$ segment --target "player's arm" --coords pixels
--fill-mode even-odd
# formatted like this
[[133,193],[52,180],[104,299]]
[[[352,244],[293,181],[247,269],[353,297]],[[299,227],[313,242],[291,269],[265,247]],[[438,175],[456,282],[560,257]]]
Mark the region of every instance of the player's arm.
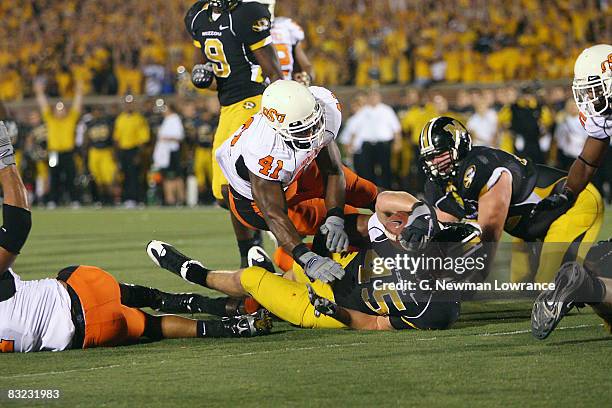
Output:
[[377,216],[381,223],[385,224],[389,216],[399,211],[410,212],[414,204],[418,201],[414,196],[409,193],[401,191],[384,191],[379,194],[376,201],[375,209]]
[[326,245],[329,251],[339,253],[347,250],[349,242],[348,234],[344,231],[344,210],[346,187],[346,182],[344,174],[339,149],[334,141],[322,149],[315,160],[322,175],[324,184],[326,187],[325,198],[325,202],[327,210],[327,216],[325,222],[320,228],[321,232],[326,236]]
[[9,134],[4,124],[0,122],[0,167],[0,182],[4,195],[3,205],[2,209],[3,215],[3,224],[0,230],[0,271],[4,272],[11,266],[21,249],[25,243],[31,227],[31,216],[27,196],[27,192],[15,165],[14,149],[11,143]]
[[499,177],[495,184],[485,193],[478,199],[478,217],[477,222],[482,230],[482,241],[487,242],[497,242],[500,240],[509,209],[512,193],[512,177],[504,171]]
[[306,275],[313,279],[318,279],[324,282],[330,282],[336,279],[340,279],[346,274],[340,264],[328,258],[322,257],[314,253],[302,242],[302,238],[289,218],[286,200],[280,183],[259,177],[250,172],[249,174],[253,196],[257,205],[260,209],[269,228],[275,236],[280,246],[291,254],[294,260],[303,268]]
[[603,161],[608,148],[610,138],[604,139],[600,139],[588,137],[584,145],[581,153],[571,166],[566,183],[566,188],[570,190],[574,198],[584,190]]
[[313,69],[312,64],[309,59],[305,52],[302,42],[300,40],[294,47],[293,53],[294,55],[294,74],[293,76],[296,81],[304,83],[308,87],[313,77]]
[[283,78],[283,74],[282,71],[276,50],[272,44],[268,44],[260,48],[255,49],[253,52],[259,64],[262,68],[265,77],[269,78],[270,82],[275,82],[275,81]]
[[286,200],[281,183],[265,179],[255,175],[249,171],[249,176],[252,187],[252,191],[255,202],[263,214],[265,221],[281,247],[290,253],[299,245],[302,243],[302,238],[289,218]]

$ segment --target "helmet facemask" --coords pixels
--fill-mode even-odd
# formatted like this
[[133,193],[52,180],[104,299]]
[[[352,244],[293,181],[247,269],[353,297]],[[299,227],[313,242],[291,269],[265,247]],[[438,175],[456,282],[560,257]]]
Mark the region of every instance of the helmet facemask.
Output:
[[455,146],[449,149],[432,149],[430,152],[421,152],[421,164],[424,171],[431,181],[445,182],[456,175],[456,171],[458,167],[459,152]]
[[612,107],[611,101],[612,97],[612,77],[594,76],[585,79],[574,78],[572,87],[573,95],[576,103],[580,111],[584,113],[588,117],[593,117],[604,114]]
[[303,120],[295,122],[289,124],[288,128],[278,129],[278,133],[287,144],[296,150],[301,150],[306,151],[313,150],[320,146],[322,142],[326,124],[324,111],[320,104],[316,102],[315,107],[311,115]]

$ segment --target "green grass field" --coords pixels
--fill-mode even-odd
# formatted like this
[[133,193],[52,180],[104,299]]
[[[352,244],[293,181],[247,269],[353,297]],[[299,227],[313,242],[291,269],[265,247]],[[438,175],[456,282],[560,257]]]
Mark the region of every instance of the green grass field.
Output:
[[[273,335],[253,339],[175,340],[109,349],[21,355],[0,354],[0,406],[20,405],[3,399],[7,389],[60,389],[61,397],[56,406],[298,406],[461,406],[478,407],[551,406],[610,406],[610,368],[612,361],[612,337],[605,334],[597,317],[587,308],[566,318],[547,341],[539,342],[532,338],[529,329],[530,303],[466,303],[459,323],[452,330],[433,332],[360,332],[337,330],[318,331],[294,328],[286,324],[276,323]],[[139,211],[105,210],[79,210],[35,211],[33,232],[14,269],[25,279],[53,276],[62,267],[75,264],[88,264],[103,267],[122,281],[149,285],[170,291],[191,291],[199,289],[153,266],[143,250],[149,239],[165,240],[214,267],[230,268],[236,265],[237,252],[226,214],[218,209],[179,210],[152,209]],[[612,218],[608,212],[602,236],[612,234]],[[21,406],[37,405],[35,401],[29,400]]]

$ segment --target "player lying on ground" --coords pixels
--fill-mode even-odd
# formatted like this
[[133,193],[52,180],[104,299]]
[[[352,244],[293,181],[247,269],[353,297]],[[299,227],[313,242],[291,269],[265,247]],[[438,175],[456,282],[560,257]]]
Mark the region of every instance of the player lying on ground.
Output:
[[[235,271],[214,271],[182,254],[170,245],[159,241],[151,241],[147,247],[147,253],[156,264],[180,276],[187,281],[220,291],[232,297],[251,296],[264,307],[280,318],[295,325],[308,328],[338,328],[349,327],[354,329],[375,330],[410,329],[447,329],[458,319],[460,312],[459,294],[438,292],[417,287],[410,289],[402,288],[397,285],[422,278],[402,265],[391,269],[375,270],[375,259],[416,253],[407,249],[410,243],[443,242],[470,242],[478,238],[480,231],[472,225],[457,223],[440,228],[435,217],[435,210],[406,193],[380,193],[401,195],[402,200],[397,200],[396,211],[413,211],[406,220],[396,214],[389,216],[380,210],[369,218],[369,232],[370,244],[356,252],[332,255],[346,272],[343,278],[330,284],[308,278],[299,264],[295,262],[291,281],[257,266]],[[389,225],[395,223],[400,226]]]
[[99,268],[90,266],[75,266],[63,269],[55,279],[23,281],[10,268],[25,243],[31,227],[31,216],[27,200],[27,193],[15,165],[14,151],[4,124],[0,121],[0,183],[4,193],[3,212],[3,225],[0,231],[0,331],[0,352],[62,351],[68,349],[90,348],[100,346],[114,346],[132,343],[143,337],[153,339],[172,338],[246,336],[269,332],[270,320],[265,314],[251,315],[219,320],[192,320],[177,316],[152,316],[134,307],[159,306],[163,299],[170,300],[174,295],[139,286],[119,284],[111,275]]
[[[262,98],[262,110],[251,118],[228,140],[216,152],[217,159],[230,185],[228,201],[233,214],[246,226],[253,229],[270,230],[275,236],[279,246],[301,265],[309,277],[327,282],[342,278],[344,273],[340,265],[329,258],[319,257],[302,243],[303,236],[314,235],[320,230],[327,236],[327,248],[333,252],[344,252],[349,244],[350,230],[356,233],[357,207],[373,209],[378,191],[374,184],[359,177],[342,164],[335,140],[341,124],[340,103],[330,91],[321,87],[307,87],[295,81],[279,80],[267,87]],[[344,214],[355,214],[351,218]]]
[[574,307],[584,307],[585,303],[591,306],[596,313],[604,320],[604,324],[608,332],[612,333],[612,239],[593,246],[589,251],[583,265],[573,262],[564,264],[559,271],[555,280],[555,289],[542,292],[534,304],[531,317],[532,333],[536,338],[543,340],[553,331],[564,316]]
[[[512,280],[516,282],[528,281],[551,282],[563,260],[582,258],[595,240],[602,225],[604,208],[601,196],[596,188],[590,184],[578,196],[572,208],[564,214],[542,224],[530,215],[536,204],[548,196],[563,189],[567,173],[547,166],[538,165],[498,149],[482,146],[472,146],[470,134],[460,122],[450,117],[438,117],[429,121],[422,130],[420,137],[420,158],[423,169],[429,180],[424,187],[428,202],[435,204],[439,211],[438,216],[443,221],[470,219],[476,220],[482,229],[482,240],[488,242],[498,242],[504,230],[517,239],[513,247]],[[531,271],[527,250],[521,253],[518,249],[527,246],[520,244],[524,241],[544,241],[540,255],[536,260],[537,270]]]

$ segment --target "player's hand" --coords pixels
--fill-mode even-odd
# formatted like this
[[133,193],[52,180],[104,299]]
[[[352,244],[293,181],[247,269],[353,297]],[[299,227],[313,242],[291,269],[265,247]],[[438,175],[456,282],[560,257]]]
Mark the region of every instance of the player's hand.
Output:
[[435,208],[424,202],[418,202],[413,205],[412,211],[408,219],[406,228],[400,233],[399,242],[405,249],[413,250],[422,249],[426,243],[430,241],[434,234],[440,231],[440,225],[437,219]]
[[318,279],[326,283],[341,279],[344,277],[345,272],[341,265],[329,258],[320,256],[311,251],[304,254],[297,260],[299,264],[303,265],[304,273],[310,278],[314,280]]
[[293,79],[298,82],[301,83],[306,86],[309,87],[311,83],[311,79],[310,75],[307,72],[303,71],[302,72],[298,72],[293,75]]
[[547,231],[553,222],[568,211],[573,205],[576,198],[574,193],[565,186],[562,192],[553,194],[540,201],[532,210],[529,217],[528,234],[535,238],[542,238],[546,235]]
[[338,309],[338,305],[334,302],[326,298],[320,296],[316,293],[311,285],[307,284],[309,299],[315,310],[314,311],[315,316],[318,317],[322,314],[332,317],[336,314]]
[[0,170],[8,166],[15,164],[15,160],[14,149],[11,142],[11,138],[7,129],[4,122],[0,121]]
[[330,252],[334,252],[338,253],[346,251],[348,249],[349,239],[347,234],[344,229],[344,221],[341,217],[332,215],[327,217],[324,224],[320,228],[321,233],[327,236],[326,244],[327,248]]
[[214,76],[212,65],[209,63],[205,64],[198,64],[193,67],[191,75],[191,79],[194,86],[199,89],[205,89],[211,86]]

